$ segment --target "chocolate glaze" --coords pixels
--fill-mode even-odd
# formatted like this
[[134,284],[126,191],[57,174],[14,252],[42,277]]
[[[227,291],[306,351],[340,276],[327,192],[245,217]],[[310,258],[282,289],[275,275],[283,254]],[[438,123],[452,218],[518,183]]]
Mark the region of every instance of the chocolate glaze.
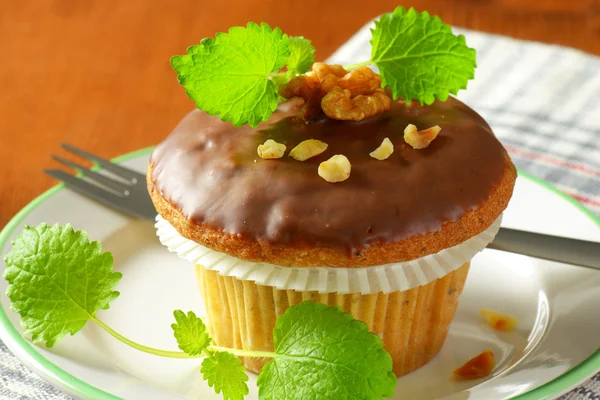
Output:
[[[152,178],[162,195],[191,220],[229,233],[264,241],[272,245],[301,247],[314,246],[342,247],[348,250],[365,247],[378,241],[397,242],[411,236],[438,230],[444,222],[458,219],[466,212],[477,207],[487,200],[505,172],[507,154],[485,121],[476,113],[458,100],[452,98],[424,107],[394,103],[389,112],[358,122],[339,121],[327,119],[307,124],[294,117],[299,105],[290,103],[283,106],[265,123],[256,128],[233,126],[196,109],[185,117],[166,140],[157,146],[151,157],[153,168]],[[318,164],[336,154],[346,154],[352,165],[351,177],[342,183],[328,183],[317,175]],[[443,130],[427,149],[415,150],[404,142],[403,131],[408,123],[415,124],[419,130],[438,124]],[[320,139],[330,146],[318,157],[302,162],[287,157],[288,151],[304,139]],[[256,147],[269,138],[287,145],[286,155],[282,159],[264,160],[257,156]],[[395,151],[387,160],[379,161],[368,156],[386,136],[394,143]]]

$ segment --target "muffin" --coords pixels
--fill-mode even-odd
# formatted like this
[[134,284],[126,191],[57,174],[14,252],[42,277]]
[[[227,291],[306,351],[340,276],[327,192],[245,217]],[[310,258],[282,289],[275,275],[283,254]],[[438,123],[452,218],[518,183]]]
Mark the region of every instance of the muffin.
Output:
[[[366,323],[370,331],[380,336],[394,363],[393,370],[398,377],[412,371],[431,360],[442,347],[468,273],[471,258],[492,240],[513,190],[517,170],[483,118],[453,97],[427,106],[392,100],[388,110],[360,121],[341,121],[322,116],[308,120],[297,116],[307,107],[302,100],[283,102],[269,120],[255,127],[238,127],[198,110],[191,111],[152,153],[148,171],[148,190],[160,216],[159,235],[163,241],[167,230],[177,239],[172,248],[196,263],[196,276],[206,307],[210,332],[217,346],[273,351],[273,329],[277,318],[290,306],[306,300],[336,305]],[[352,166],[349,178],[337,183],[328,182],[318,174],[320,164],[336,155],[344,155]],[[404,139],[404,131],[413,125],[420,129],[439,125],[438,135],[426,148],[416,149]],[[309,138],[328,144],[325,151],[302,162],[288,156],[290,150]],[[278,159],[262,159],[256,148],[270,139],[286,146],[286,154]],[[393,144],[393,153],[381,161],[370,155],[386,138]],[[244,359],[246,369],[259,373],[266,359]]]

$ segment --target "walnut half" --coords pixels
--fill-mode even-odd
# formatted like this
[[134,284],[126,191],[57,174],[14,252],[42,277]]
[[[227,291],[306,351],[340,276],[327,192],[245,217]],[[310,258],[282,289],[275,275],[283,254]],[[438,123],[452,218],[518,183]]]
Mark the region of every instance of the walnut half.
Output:
[[368,67],[362,67],[349,72],[337,81],[337,86],[343,89],[350,90],[352,98],[353,97],[363,94],[368,94],[372,93],[381,87],[382,80],[380,76]]
[[312,65],[312,70],[305,74],[293,77],[287,83],[280,86],[278,90],[280,95],[286,99],[290,99],[294,97],[302,97],[307,103],[309,99],[319,87],[324,94],[331,90],[337,83],[340,79],[349,73],[340,65],[335,64],[331,65],[321,62],[317,62]]
[[307,106],[320,104],[322,111],[331,119],[359,121],[389,110],[391,105],[391,99],[381,87],[382,78],[368,67],[362,67],[349,72],[339,65],[330,65],[323,63],[315,63],[309,73],[294,77],[290,81],[279,88],[280,95],[288,100],[294,97],[300,97],[304,99]]
[[391,106],[391,98],[381,89],[376,89],[372,94],[364,95],[359,95],[352,98],[352,92],[347,89],[343,89],[336,87],[324,96],[321,102],[321,106],[325,114],[330,118],[340,120],[350,120],[359,121],[389,110]]

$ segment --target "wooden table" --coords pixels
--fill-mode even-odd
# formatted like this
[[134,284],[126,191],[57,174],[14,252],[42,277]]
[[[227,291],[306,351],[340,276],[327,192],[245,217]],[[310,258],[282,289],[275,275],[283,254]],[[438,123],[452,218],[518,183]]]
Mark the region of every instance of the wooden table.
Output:
[[[5,0],[0,15],[0,107],[2,111],[0,121],[0,227],[34,197],[56,183],[42,173],[42,169],[56,166],[49,153],[60,152],[59,142],[68,142],[106,157],[110,157],[158,143],[193,105],[177,82],[168,62],[170,56],[184,52],[186,47],[233,25],[242,25],[249,21],[265,21],[291,35],[304,35],[314,41],[318,59],[324,59],[346,40],[369,19],[394,8],[399,2],[388,0],[306,0],[297,2],[265,0],[224,0],[216,1],[194,0],[164,1],[134,0]],[[427,10],[453,25],[528,39],[571,46],[600,55],[600,0],[413,0],[412,5],[419,10]]]

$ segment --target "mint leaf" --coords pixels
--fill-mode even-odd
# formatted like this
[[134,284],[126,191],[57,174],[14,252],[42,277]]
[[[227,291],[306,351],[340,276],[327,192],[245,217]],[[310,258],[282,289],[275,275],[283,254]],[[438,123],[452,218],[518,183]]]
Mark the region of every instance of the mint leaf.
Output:
[[177,73],[179,81],[184,87],[188,96],[196,102],[197,107],[212,115],[219,115],[222,120],[231,122],[238,127],[247,123],[254,128],[262,121],[267,120],[278,105],[278,95],[276,85],[270,80],[270,75],[280,70],[286,63],[290,54],[289,38],[279,28],[273,29],[264,22],[260,26],[251,22],[245,27],[231,27],[227,33],[218,33],[214,39],[204,39],[199,45],[189,48],[186,55],[172,57],[171,64]]
[[239,359],[230,353],[226,352],[215,352],[212,356],[205,359],[201,366],[201,371],[203,378],[208,381],[208,385],[214,389],[217,394],[223,392],[224,400],[242,400],[244,396],[249,393],[246,382],[248,378],[242,365]]
[[211,344],[211,339],[209,335],[206,331],[206,327],[202,320],[196,316],[192,311],[188,312],[187,316],[182,310],[177,310],[173,312],[177,323],[171,325],[172,328],[179,347],[182,351],[192,356],[199,355]]
[[34,343],[45,341],[47,347],[51,347],[67,334],[73,335],[83,328],[87,321],[94,318],[97,310],[108,309],[111,301],[118,297],[119,292],[112,290],[121,278],[121,274],[112,271],[113,259],[110,253],[102,251],[100,243],[89,241],[86,232],[73,230],[70,224],[49,226],[44,223],[34,228],[28,227],[15,239],[11,251],[5,256],[6,268],[4,277],[8,282],[7,295],[11,302],[11,309],[20,315],[25,334],[30,335]]
[[356,320],[349,314],[342,312],[339,307],[331,307],[306,301],[291,307],[277,320],[274,332],[274,341],[276,357],[267,363],[258,379],[259,395],[260,400],[327,399],[379,399],[393,395],[396,383],[396,378],[393,373],[391,356],[383,349],[381,339],[368,331],[367,327],[363,322]]
[[302,74],[308,71],[314,62],[315,60],[315,49],[310,40],[306,39],[301,36],[289,38],[289,44],[291,52],[287,62],[287,67],[288,71],[291,75],[298,74]]
[[468,80],[474,78],[475,60],[475,50],[467,47],[464,36],[456,36],[452,34],[450,26],[443,23],[437,16],[431,17],[427,12],[419,13],[412,8],[407,11],[402,7],[398,7],[391,13],[385,14],[375,23],[375,27],[372,31],[372,60],[379,69],[383,84],[391,89],[394,98],[403,97],[407,102],[413,99],[426,104],[432,104],[436,98],[445,101],[449,93],[456,94],[458,90],[466,88]]

